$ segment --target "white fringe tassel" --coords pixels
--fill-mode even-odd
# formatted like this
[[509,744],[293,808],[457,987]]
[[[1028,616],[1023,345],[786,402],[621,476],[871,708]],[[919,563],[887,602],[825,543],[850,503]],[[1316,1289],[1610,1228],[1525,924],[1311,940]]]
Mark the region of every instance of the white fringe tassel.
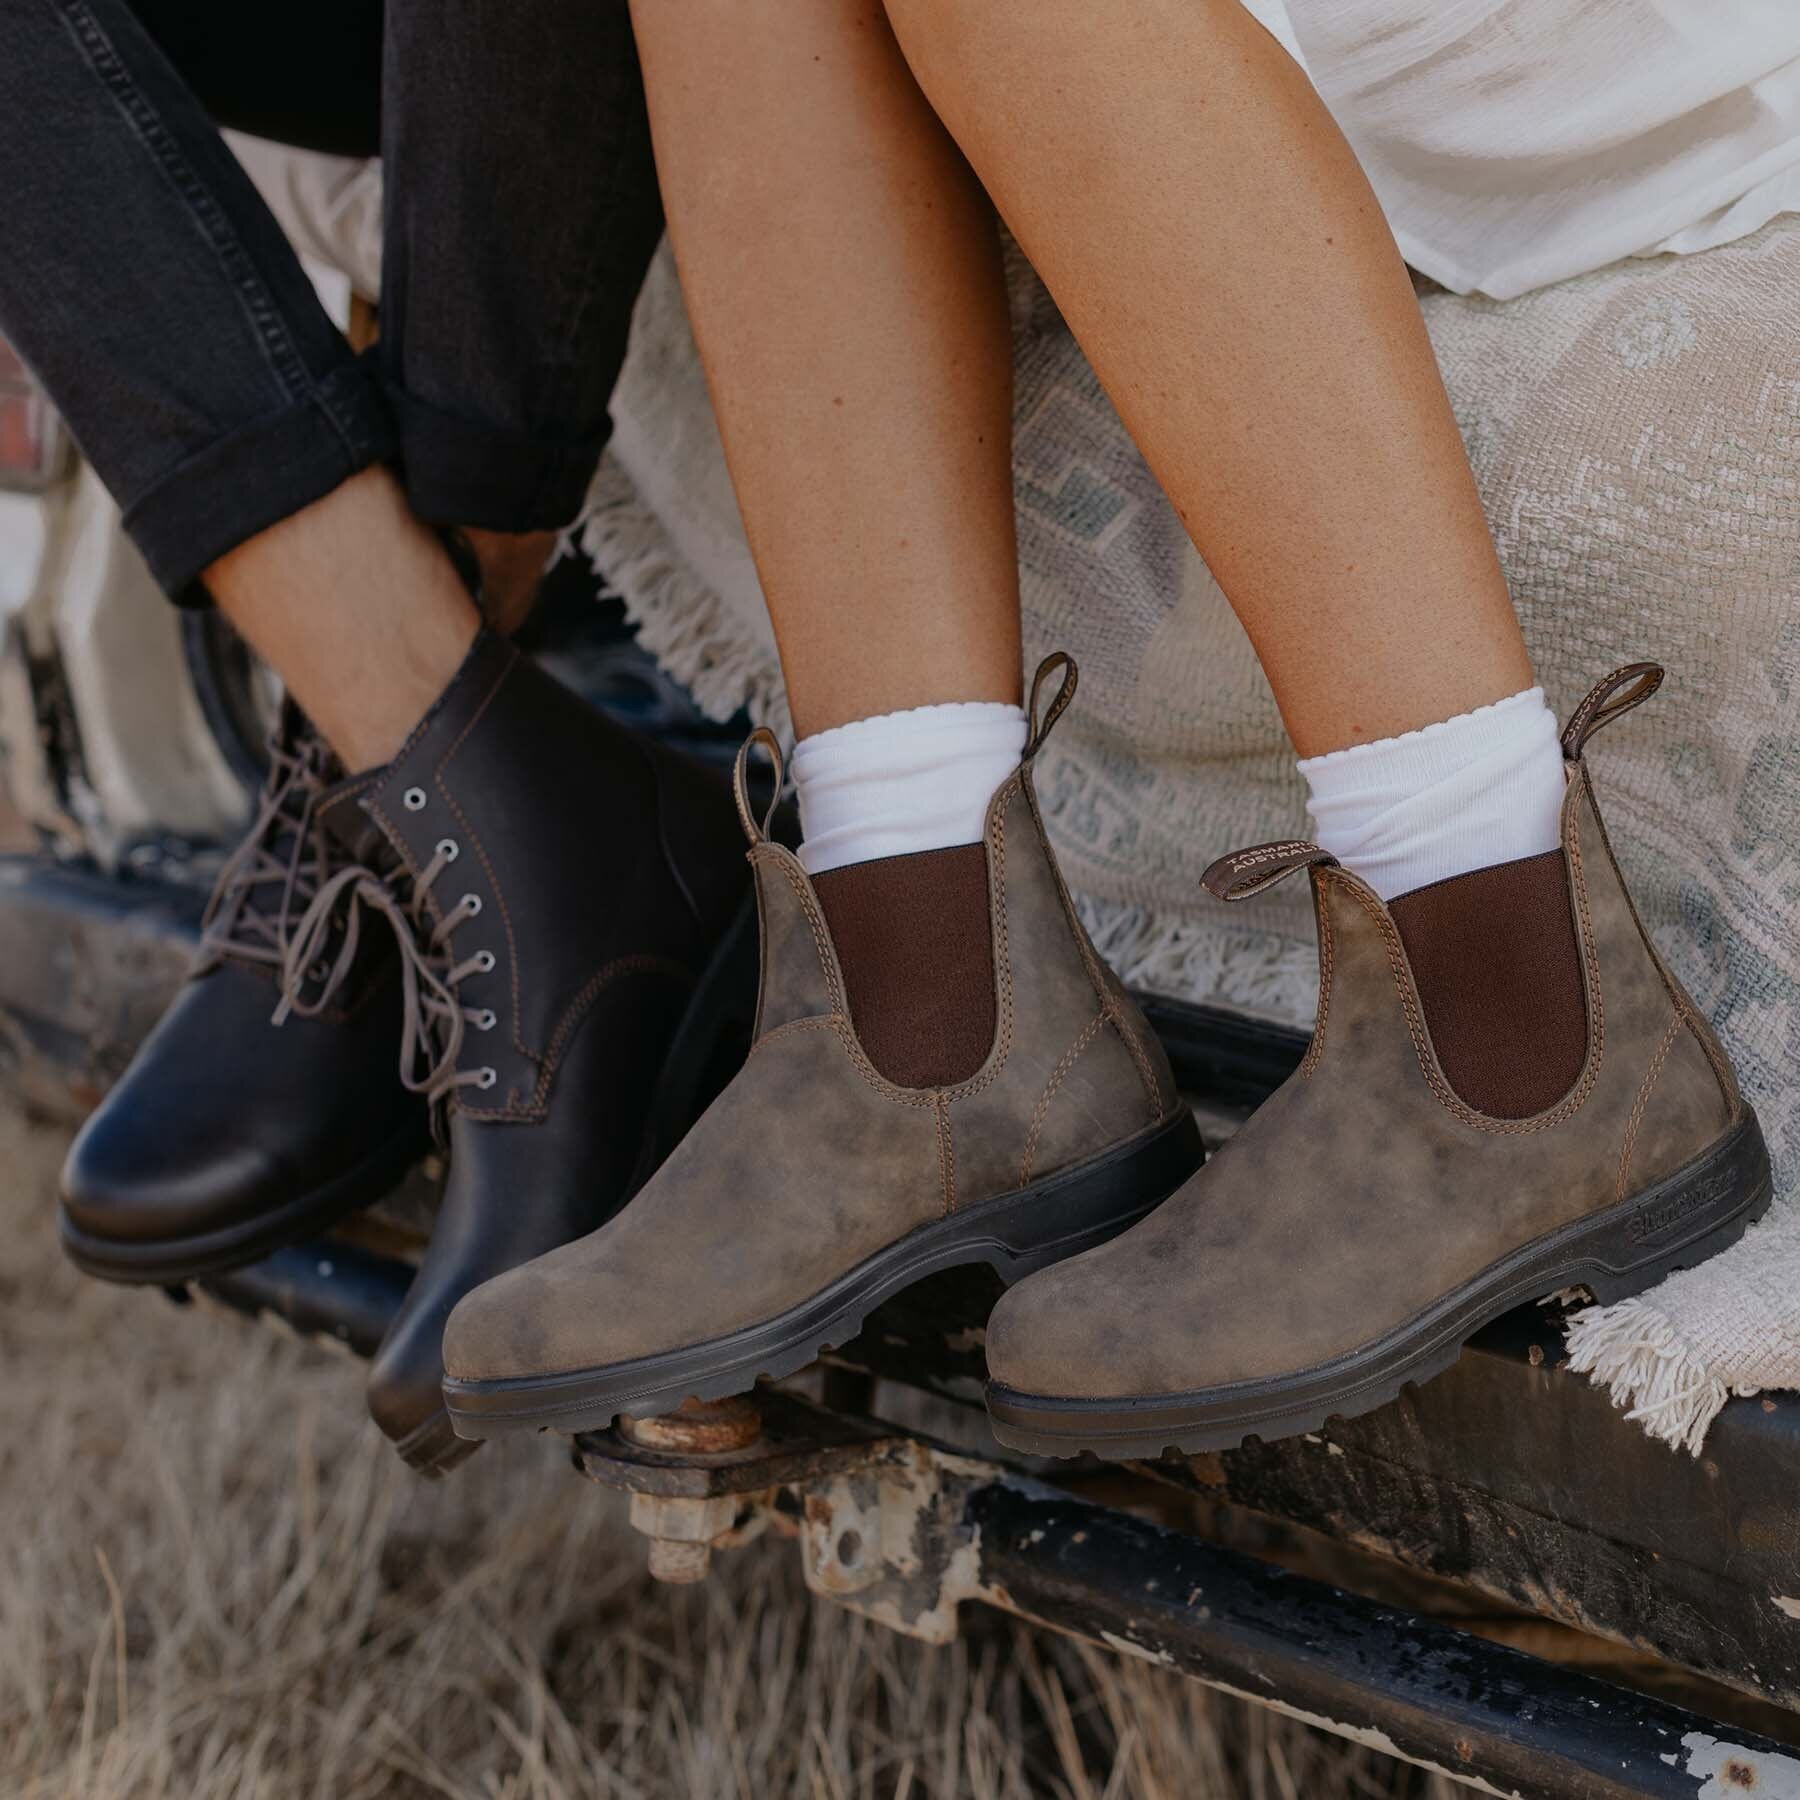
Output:
[[1269,1021],[1308,1029],[1315,1013],[1318,989],[1317,954],[1312,942],[1293,943],[1271,932],[1236,931],[1182,914],[1170,915],[1139,904],[1099,898],[1076,890],[1076,908],[1098,951],[1126,984],[1149,992],[1222,1007]]
[[1566,1337],[1571,1369],[1606,1387],[1614,1403],[1654,1438],[1698,1457],[1708,1428],[1731,1394],[1752,1395],[1760,1390],[1748,1387],[1733,1388],[1715,1376],[1660,1309],[1637,1297],[1612,1305],[1587,1307],[1570,1318]]
[[611,457],[604,458],[578,529],[582,547],[622,598],[629,618],[638,626],[640,642],[666,672],[688,689],[701,711],[714,720],[727,720],[742,707],[785,739],[792,737],[779,667],[767,643],[758,638],[676,552],[663,524],[638,495],[629,477]]

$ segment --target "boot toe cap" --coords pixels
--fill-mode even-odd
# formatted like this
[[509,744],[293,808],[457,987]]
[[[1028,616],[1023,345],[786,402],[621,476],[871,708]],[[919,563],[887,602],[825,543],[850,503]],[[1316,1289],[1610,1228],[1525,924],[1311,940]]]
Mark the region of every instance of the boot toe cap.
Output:
[[1151,1390],[1158,1377],[1145,1355],[1145,1320],[1142,1305],[1114,1305],[1082,1265],[1089,1259],[1080,1256],[1027,1277],[1007,1292],[994,1307],[986,1330],[986,1353],[990,1377],[995,1383],[1019,1393],[1063,1398],[1098,1399]]
[[145,1132],[105,1109],[91,1119],[70,1149],[60,1180],[65,1220],[83,1235],[118,1243],[160,1242],[197,1236],[226,1227],[265,1204],[281,1187],[278,1161],[254,1144],[211,1136],[203,1140]]
[[498,1274],[467,1293],[453,1306],[442,1332],[442,1358],[445,1375],[453,1380],[473,1382],[498,1381],[558,1373],[571,1365],[560,1363],[553,1351],[558,1303],[554,1289],[535,1266],[529,1264]]
[[269,982],[246,970],[222,964],[188,980],[129,1066],[78,1134],[65,1163],[61,1182],[65,1231],[108,1245],[177,1245],[249,1229],[316,1202],[373,1198],[423,1138],[423,1109],[391,1076],[396,1029],[381,1008],[365,1009],[354,1028],[315,1019],[292,1019],[279,1031],[268,1023],[273,991]]
[[443,1330],[443,1358],[446,1375],[454,1381],[475,1383],[541,1379],[611,1368],[702,1342],[716,1334],[717,1320],[657,1289],[655,1276],[626,1253],[614,1258],[586,1243],[576,1243],[490,1279],[458,1301]]

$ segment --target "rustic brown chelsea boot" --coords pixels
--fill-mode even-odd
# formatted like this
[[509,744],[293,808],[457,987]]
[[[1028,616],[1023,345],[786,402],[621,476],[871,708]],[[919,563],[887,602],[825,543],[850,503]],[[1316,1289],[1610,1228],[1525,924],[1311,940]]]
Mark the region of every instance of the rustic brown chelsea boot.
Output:
[[60,1227],[64,1251],[84,1271],[115,1281],[177,1283],[251,1263],[387,1193],[430,1144],[425,1105],[403,1086],[396,1070],[402,1011],[401,965],[392,943],[363,942],[326,997],[323,991],[343,946],[335,923],[318,935],[318,951],[295,976],[300,1010],[283,1004],[284,965],[299,920],[345,860],[319,818],[319,802],[343,770],[309,722],[290,701],[269,743],[270,767],[251,828],[223,867],[208,909],[194,967],[170,1007],[76,1139],[63,1170]]
[[1001,1299],[988,1326],[989,1410],[1001,1443],[1040,1454],[1131,1457],[1232,1448],[1251,1435],[1270,1440],[1369,1410],[1452,1364],[1468,1336],[1509,1307],[1579,1284],[1610,1302],[1733,1243],[1770,1201],[1770,1171],[1761,1133],[1714,1034],[1656,954],[1635,913],[1604,832],[1582,750],[1593,730],[1651,695],[1662,671],[1639,663],[1608,677],[1580,706],[1564,735],[1567,778],[1560,852],[1459,878],[1384,905],[1367,885],[1310,843],[1271,844],[1223,859],[1205,877],[1215,894],[1235,900],[1306,867],[1313,883],[1322,961],[1317,1025],[1303,1065],[1204,1169],[1129,1234],[1026,1280]]
[[344,865],[320,891],[290,953],[291,968],[310,956],[309,935],[347,918],[347,934],[396,944],[405,975],[402,1041],[412,1082],[439,1108],[450,1171],[426,1256],[369,1369],[369,1410],[411,1465],[440,1474],[476,1446],[456,1437],[443,1411],[441,1351],[445,1318],[471,1287],[599,1226],[631,1192],[664,1058],[712,952],[748,895],[732,798],[723,775],[614,725],[503,639],[483,631],[439,700],[389,765],[342,782],[319,800],[319,814],[340,845]]
[[[939,1038],[891,992],[897,983],[873,922],[889,906],[895,934],[909,938],[926,915],[921,870],[869,866],[849,884],[809,880],[795,856],[768,839],[738,794],[761,913],[763,977],[754,1046],[746,1065],[639,1195],[603,1229],[485,1285],[459,1304],[445,1332],[446,1400],[458,1432],[474,1437],[549,1426],[571,1432],[750,1388],[760,1374],[780,1378],[855,1334],[868,1310],[911,1281],[951,1265],[987,1261],[1009,1278],[1103,1240],[1142,1215],[1199,1163],[1199,1137],[1148,1025],[1085,937],[1056,869],[1033,794],[1030,762],[1074,690],[1073,665],[1054,657],[1038,673],[1025,759],[990,801],[984,843],[973,852],[935,852],[932,880],[956,983],[944,984],[935,963],[919,980],[941,991],[961,983],[981,1010],[959,1007]],[[1034,720],[1046,674],[1067,671],[1042,728]],[[960,924],[973,882],[978,932]],[[966,1062],[969,1018],[988,1021]]]

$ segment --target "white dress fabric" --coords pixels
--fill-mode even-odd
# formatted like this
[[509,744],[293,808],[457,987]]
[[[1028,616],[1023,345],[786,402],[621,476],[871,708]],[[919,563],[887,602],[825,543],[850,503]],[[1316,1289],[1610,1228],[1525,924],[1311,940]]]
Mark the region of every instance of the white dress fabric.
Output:
[[1795,0],[1245,0],[1249,10],[1301,60],[1360,157],[1410,265],[1452,291],[1507,299],[1627,257],[1701,250],[1746,236],[1781,213],[1800,211],[1800,4]]

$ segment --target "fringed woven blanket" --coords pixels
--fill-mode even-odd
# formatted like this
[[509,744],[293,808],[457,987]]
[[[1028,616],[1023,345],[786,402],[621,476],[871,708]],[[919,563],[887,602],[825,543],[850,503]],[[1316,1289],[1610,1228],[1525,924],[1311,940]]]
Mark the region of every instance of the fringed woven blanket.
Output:
[[[1632,659],[1664,661],[1671,676],[1660,697],[1602,738],[1593,754],[1609,826],[1659,946],[1725,1035],[1778,1166],[1777,1205],[1737,1248],[1634,1301],[1574,1316],[1572,1356],[1659,1439],[1694,1450],[1728,1395],[1800,1386],[1800,220],[1693,257],[1627,262],[1503,304],[1428,290],[1421,300],[1542,680],[1565,713],[1599,674]],[[1129,982],[1290,1022],[1309,1023],[1317,991],[1311,912],[1298,884],[1226,910],[1201,894],[1199,872],[1222,850],[1305,832],[1303,793],[1272,699],[1245,638],[1035,277],[1015,259],[1016,478],[1028,662],[1063,647],[1080,663],[1080,701],[1040,764],[1039,780],[1064,868],[1099,946]],[[618,436],[591,498],[583,539],[641,624],[643,642],[719,717],[740,707],[786,728],[779,667],[667,251],[647,286],[616,408]]]

